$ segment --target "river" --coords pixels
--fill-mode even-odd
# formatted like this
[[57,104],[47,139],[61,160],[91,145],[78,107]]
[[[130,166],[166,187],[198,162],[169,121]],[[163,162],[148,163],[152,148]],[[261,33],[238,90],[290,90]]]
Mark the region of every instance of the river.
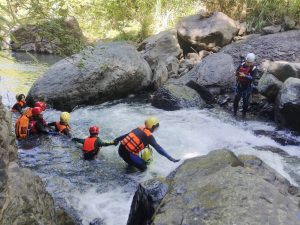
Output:
[[[164,111],[153,107],[144,100],[146,98],[127,97],[126,99],[92,106],[77,108],[71,114],[71,124],[73,137],[86,137],[90,126],[95,124],[101,127],[100,137],[105,140],[110,140],[129,131],[142,124],[148,115],[157,115],[160,120],[160,128],[154,135],[159,143],[175,158],[183,159],[178,163],[174,163],[154,152],[155,159],[146,172],[142,173],[128,168],[118,155],[116,146],[103,147],[97,160],[91,162],[82,160],[80,146],[63,137],[57,136],[41,137],[37,139],[18,143],[19,151],[19,164],[24,167],[29,168],[41,177],[45,183],[48,191],[53,195],[56,204],[63,207],[83,224],[86,225],[93,221],[98,224],[113,225],[125,225],[129,214],[132,197],[139,182],[153,177],[166,176],[185,159],[206,154],[212,150],[227,148],[238,154],[253,154],[260,158],[295,185],[300,186],[300,150],[298,145],[281,145],[267,136],[255,136],[255,130],[274,131],[284,137],[300,142],[300,137],[294,135],[286,130],[278,130],[274,124],[261,121],[237,121],[228,113],[214,109],[207,109],[201,110],[194,108],[175,111]],[[11,107],[15,101],[14,97],[17,92],[27,92],[34,81],[53,63],[58,59],[52,56],[35,56],[41,61],[37,62],[23,54],[13,55],[6,53],[7,58],[0,57],[1,95],[6,106]],[[47,109],[43,116],[50,122],[58,120],[60,112],[52,109]],[[287,153],[286,155],[266,151],[261,149],[279,149]]]

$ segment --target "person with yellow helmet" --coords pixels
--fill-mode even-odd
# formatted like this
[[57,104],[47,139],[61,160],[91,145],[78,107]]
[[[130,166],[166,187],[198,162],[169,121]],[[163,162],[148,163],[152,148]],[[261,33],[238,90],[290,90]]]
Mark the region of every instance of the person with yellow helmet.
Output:
[[69,137],[71,137],[71,132],[70,134],[71,129],[69,125],[70,117],[70,113],[66,112],[62,112],[60,115],[60,121],[48,123],[47,125],[51,127],[54,127],[56,132],[66,135]]
[[121,142],[120,146],[118,151],[121,158],[127,163],[139,169],[139,170],[144,171],[147,169],[147,163],[144,159],[139,156],[139,153],[144,150],[147,146],[151,145],[158,153],[164,156],[173,162],[177,162],[181,160],[175,159],[168,154],[156,141],[152,133],[158,129],[159,125],[159,120],[155,117],[148,117],[145,122],[145,126],[138,127],[130,132],[115,139],[114,141],[117,145],[117,143]]

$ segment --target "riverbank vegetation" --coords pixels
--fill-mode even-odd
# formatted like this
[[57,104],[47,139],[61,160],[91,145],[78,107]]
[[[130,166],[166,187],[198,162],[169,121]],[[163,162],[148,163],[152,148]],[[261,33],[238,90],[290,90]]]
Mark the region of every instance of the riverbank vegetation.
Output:
[[233,18],[242,21],[247,21],[253,31],[259,31],[263,26],[283,23],[285,15],[297,21],[300,21],[300,0],[191,0],[85,0],[0,0],[1,13],[0,22],[1,37],[8,36],[11,29],[20,24],[38,24],[44,28],[44,32],[48,35],[53,35],[62,40],[64,46],[68,46],[68,50],[61,52],[68,54],[76,52],[83,48],[84,44],[71,39],[71,35],[64,33],[64,28],[57,22],[69,16],[74,16],[78,21],[83,33],[91,43],[101,40],[130,40],[135,42],[139,42],[151,35],[175,26],[177,22],[181,17],[193,14],[202,11],[221,11]]

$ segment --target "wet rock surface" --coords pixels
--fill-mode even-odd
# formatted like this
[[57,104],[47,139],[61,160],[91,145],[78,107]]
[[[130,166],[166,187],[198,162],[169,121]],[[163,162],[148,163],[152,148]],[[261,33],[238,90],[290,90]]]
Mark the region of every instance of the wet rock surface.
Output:
[[284,126],[286,126],[295,130],[300,131],[300,116],[299,118],[300,112],[300,79],[296,78],[288,78],[283,84],[283,85],[277,97],[275,111],[275,120]]
[[[298,206],[300,197],[298,188],[294,187],[284,178],[255,156],[243,155],[237,157],[232,152],[225,150],[212,151],[206,156],[198,157],[187,160],[168,177],[169,188],[167,193],[156,210],[153,216],[150,224],[154,225],[185,224],[193,225],[206,224],[241,224],[241,220],[244,225],[263,224],[267,221],[271,224],[294,225],[299,223],[298,215],[300,211]],[[134,196],[138,196],[142,193],[139,189]],[[143,197],[147,198],[147,194]]]
[[73,56],[62,60],[55,64],[35,82],[29,92],[29,98],[44,100],[55,108],[62,110],[70,110],[79,105],[98,104],[105,101],[120,98],[132,93],[145,89],[150,85],[152,77],[152,72],[148,64],[136,50],[134,47],[124,42],[111,42],[113,43],[102,44],[95,47],[87,49],[79,54]]

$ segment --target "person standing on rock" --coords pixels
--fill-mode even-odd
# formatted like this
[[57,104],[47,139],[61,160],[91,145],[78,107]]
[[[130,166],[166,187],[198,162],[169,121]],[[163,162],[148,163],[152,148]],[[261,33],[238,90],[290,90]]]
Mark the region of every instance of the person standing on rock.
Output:
[[153,146],[159,154],[163,155],[171,161],[176,162],[180,161],[179,159],[175,159],[168,154],[156,141],[152,134],[153,132],[157,130],[159,126],[159,120],[155,117],[148,117],[145,122],[145,126],[137,128],[126,134],[119,137],[114,140],[116,144],[121,142],[120,146],[118,151],[121,158],[127,163],[137,168],[142,171],[145,171],[147,168],[147,162],[142,159],[138,154],[143,150],[149,145]]
[[240,99],[242,98],[243,100],[243,117],[245,117],[248,109],[249,100],[252,90],[252,83],[257,72],[257,68],[255,64],[255,54],[253,53],[248,53],[246,57],[246,61],[241,63],[237,69],[236,72],[236,85],[234,103],[234,116],[236,116]]
[[113,141],[105,142],[103,141],[98,137],[100,129],[96,126],[91,126],[89,129],[90,136],[84,139],[76,138],[72,138],[72,142],[73,141],[83,144],[82,149],[83,156],[85,160],[92,160],[96,159],[97,156],[101,147],[105,146],[114,145],[118,144]]

